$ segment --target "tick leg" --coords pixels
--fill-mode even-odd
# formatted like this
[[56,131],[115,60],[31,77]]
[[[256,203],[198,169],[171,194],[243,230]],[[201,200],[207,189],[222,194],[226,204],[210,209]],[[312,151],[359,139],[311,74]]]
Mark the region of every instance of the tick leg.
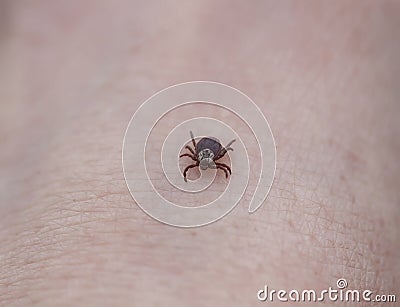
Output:
[[194,156],[187,153],[183,153],[185,154],[182,154],[178,157],[182,158],[180,157],[185,157],[186,156],[191,158],[192,160],[197,161],[195,157]]
[[[227,150],[226,148],[222,148],[216,158],[214,158],[214,162],[216,160],[222,159],[221,158],[226,154]],[[229,149],[232,150],[234,149]]]
[[199,162],[198,162],[194,164],[192,164],[190,165],[185,168],[183,174],[185,183],[186,181],[187,183],[186,173],[187,175],[188,170],[199,165]]
[[226,153],[226,152],[230,150],[233,151],[233,150],[234,149],[229,146],[236,141],[235,139],[233,140],[227,144],[227,146],[222,148],[218,155],[214,160],[217,160],[223,157]]
[[195,151],[188,145],[186,145],[185,148],[189,150],[193,155],[195,155]]
[[227,170],[220,165],[217,165],[217,169],[220,169],[224,171],[226,178],[228,178],[228,174]]
[[190,131],[190,135],[192,140],[193,145],[196,151],[196,142],[192,131]]
[[230,174],[231,174],[231,168],[227,165],[223,163],[220,163],[216,162],[216,165],[227,169]]
[[234,150],[229,146],[231,145],[237,140],[235,139],[234,139],[231,141],[225,146],[226,150]]

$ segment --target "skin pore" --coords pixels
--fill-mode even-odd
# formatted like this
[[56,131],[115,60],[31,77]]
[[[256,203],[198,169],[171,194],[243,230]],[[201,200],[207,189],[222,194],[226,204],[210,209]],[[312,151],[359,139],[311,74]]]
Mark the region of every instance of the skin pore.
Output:
[[[257,291],[267,284],[274,289],[326,289],[340,278],[346,278],[350,289],[368,289],[379,294],[400,294],[399,185],[400,129],[398,123],[400,89],[400,41],[396,39],[400,25],[400,5],[394,1],[255,1],[250,3],[242,1],[161,1],[155,2],[109,1],[3,1],[1,5],[0,82],[1,201],[0,206],[0,306],[69,306],[74,305],[159,306],[254,306],[257,302]],[[247,214],[246,199],[223,219],[209,226],[193,229],[180,229],[164,225],[147,216],[135,203],[127,190],[121,166],[122,137],[130,118],[140,104],[156,92],[168,86],[190,80],[211,80],[226,83],[243,91],[257,103],[269,120],[277,144],[277,170],[273,186],[263,207],[254,214]],[[213,188],[218,193],[226,179],[220,171]],[[249,147],[249,155],[257,156],[257,146]],[[164,187],[164,193],[174,198],[174,191]],[[328,301],[327,305],[337,306],[342,304]]]

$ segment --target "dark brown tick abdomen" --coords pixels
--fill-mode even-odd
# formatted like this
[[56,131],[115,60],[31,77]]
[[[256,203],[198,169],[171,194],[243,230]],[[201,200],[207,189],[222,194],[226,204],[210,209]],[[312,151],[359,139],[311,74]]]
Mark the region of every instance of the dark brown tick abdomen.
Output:
[[206,138],[202,138],[197,144],[196,149],[196,154],[197,154],[204,149],[210,149],[214,154],[216,157],[222,148],[222,146],[220,143],[217,139],[205,137]]

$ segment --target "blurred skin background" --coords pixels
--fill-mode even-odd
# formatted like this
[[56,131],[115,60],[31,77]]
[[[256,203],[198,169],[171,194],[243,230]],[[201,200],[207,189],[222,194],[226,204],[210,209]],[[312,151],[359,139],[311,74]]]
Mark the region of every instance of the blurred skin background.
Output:
[[[399,132],[400,62],[400,1],[6,1],[0,3],[0,184],[0,306],[255,306],[257,291],[267,284],[275,289],[325,289],[336,284],[337,278],[346,278],[351,289],[369,289],[378,294],[396,294],[399,300],[400,257]],[[121,157],[122,138],[128,121],[139,105],[154,93],[168,86],[191,80],[213,80],[234,86],[251,97],[266,114],[275,136],[277,148],[277,170],[274,184],[264,206],[250,217],[242,203],[224,219],[207,227],[187,230],[163,225],[144,214],[129,195],[122,172]],[[345,303],[324,302],[339,307]],[[347,303],[357,307],[365,303]]]

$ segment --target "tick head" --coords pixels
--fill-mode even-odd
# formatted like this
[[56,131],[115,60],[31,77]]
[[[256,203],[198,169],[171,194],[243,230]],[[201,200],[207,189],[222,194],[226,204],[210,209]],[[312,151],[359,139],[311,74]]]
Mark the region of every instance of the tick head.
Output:
[[216,166],[213,160],[214,156],[214,153],[209,149],[202,149],[198,155],[198,160],[200,161],[199,165],[201,170],[205,170],[208,168],[216,168]]

